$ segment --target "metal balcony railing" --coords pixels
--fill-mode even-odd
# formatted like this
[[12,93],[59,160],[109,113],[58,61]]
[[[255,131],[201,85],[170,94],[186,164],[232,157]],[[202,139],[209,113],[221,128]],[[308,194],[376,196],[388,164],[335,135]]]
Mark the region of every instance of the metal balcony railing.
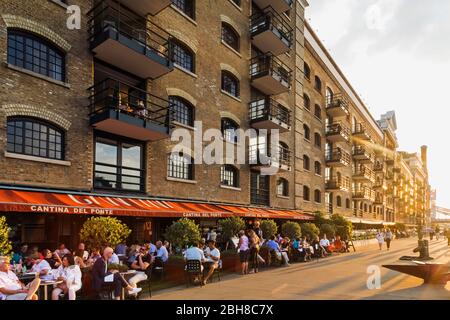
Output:
[[350,136],[351,132],[349,128],[344,125],[340,122],[337,122],[327,125],[326,130],[326,135],[341,135],[345,137],[347,140]]
[[250,33],[252,37],[258,34],[267,30],[271,30],[276,33],[280,40],[284,43],[289,47],[291,47],[293,42],[293,30],[286,19],[281,15],[276,12],[272,7],[266,7],[263,11],[255,13],[250,17]]
[[290,126],[291,120],[291,111],[281,105],[273,99],[269,97],[258,99],[250,102],[249,107],[249,115],[250,121],[258,121],[274,119],[278,120],[286,125]]
[[292,72],[290,68],[286,65],[278,58],[271,54],[262,54],[251,59],[250,64],[250,76],[252,79],[267,75],[270,75],[281,83],[290,88],[291,84]]
[[337,149],[330,150],[326,152],[325,156],[325,160],[328,162],[340,162],[345,164],[348,165],[350,164],[351,160],[350,154],[343,150],[339,148],[335,148]]

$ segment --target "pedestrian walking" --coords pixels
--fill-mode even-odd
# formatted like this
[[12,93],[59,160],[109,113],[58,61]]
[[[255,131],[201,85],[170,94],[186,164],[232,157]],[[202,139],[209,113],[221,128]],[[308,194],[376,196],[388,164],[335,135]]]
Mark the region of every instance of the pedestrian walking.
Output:
[[391,233],[390,229],[387,229],[386,234],[385,232],[384,238],[386,242],[387,249],[388,251],[390,250],[390,246],[393,236],[392,231]]
[[380,230],[379,229],[376,235],[376,238],[378,242],[380,252],[382,249],[382,248],[384,241],[384,236],[382,231]]
[[249,250],[249,240],[247,236],[245,235],[245,231],[241,230],[238,235],[239,237],[239,241],[238,246],[239,250],[239,254],[241,265],[241,269],[242,275],[248,274],[248,270]]

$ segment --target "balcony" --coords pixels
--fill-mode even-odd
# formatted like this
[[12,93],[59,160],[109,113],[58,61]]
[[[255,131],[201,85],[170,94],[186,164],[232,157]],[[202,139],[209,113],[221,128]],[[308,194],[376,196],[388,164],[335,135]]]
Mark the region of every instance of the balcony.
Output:
[[249,115],[250,123],[253,128],[260,129],[276,129],[280,132],[285,132],[290,131],[291,127],[291,111],[269,97],[258,99],[250,102],[249,107]]
[[293,0],[253,0],[253,4],[254,2],[260,9],[264,9],[270,6],[271,7],[277,12],[281,14],[282,13],[292,8],[293,2]]
[[384,172],[384,165],[380,163],[378,163],[374,165],[374,169],[372,169],[376,172],[381,173],[379,172]]
[[122,0],[120,2],[133,11],[140,15],[145,16],[149,14],[151,15],[155,15],[170,5],[173,2],[170,0]]
[[332,167],[339,167],[346,166],[350,165],[351,159],[350,154],[346,152],[339,148],[335,148],[337,149],[330,150],[325,154],[325,158],[327,166]]
[[250,32],[252,44],[265,54],[271,52],[275,57],[291,50],[292,45],[293,31],[286,19],[280,15],[270,7],[261,12],[256,13],[251,16],[250,27]]
[[356,138],[361,139],[366,141],[370,141],[371,139],[370,133],[364,123],[357,123],[353,129],[353,137]]
[[117,80],[111,79],[106,79],[88,89],[91,91],[90,100],[90,125],[99,130],[141,141],[154,141],[168,138],[170,134],[170,130],[172,114],[169,102],[158,97],[154,96],[142,89],[130,86]]
[[[285,147],[279,146],[273,150],[268,150],[263,144],[258,145],[253,145],[249,146],[249,163],[252,169],[262,170],[260,169],[269,169],[287,171],[291,171],[291,151]],[[271,151],[273,151],[275,155],[271,156]]]
[[347,99],[341,94],[333,94],[333,95],[327,96],[326,109],[327,115],[333,118],[341,117],[345,117],[349,115],[349,106]]
[[349,191],[351,187],[350,179],[346,177],[340,179],[334,178],[326,182],[326,189],[329,191]]
[[372,190],[370,188],[364,187],[363,188],[355,189],[353,192],[353,200],[364,200],[373,202],[375,201],[376,193]]
[[353,158],[361,163],[373,163],[375,159],[375,155],[362,146],[354,146],[353,149]]
[[375,183],[375,175],[373,171],[368,168],[364,166],[362,166],[354,172],[353,176],[353,180],[358,181],[370,183]]
[[377,179],[373,186],[374,189],[383,190],[383,189],[387,189],[386,183],[385,183],[384,179]]
[[139,77],[145,79],[149,78],[154,79],[170,72],[173,68],[169,43],[170,38],[169,34],[152,23],[134,14],[115,2],[107,4],[103,0],[87,14],[92,17],[88,20],[90,36],[90,48],[97,58],[107,63]]
[[277,58],[270,54],[264,54],[251,59],[250,66],[250,72],[251,84],[252,86],[266,95],[276,95],[290,90],[291,84],[291,70]]
[[326,136],[329,141],[334,143],[341,142],[348,142],[350,139],[350,129],[339,122],[335,123],[333,123],[327,126],[326,129]]
[[374,204],[377,205],[383,205],[384,203],[384,197],[380,195],[376,195],[374,200]]

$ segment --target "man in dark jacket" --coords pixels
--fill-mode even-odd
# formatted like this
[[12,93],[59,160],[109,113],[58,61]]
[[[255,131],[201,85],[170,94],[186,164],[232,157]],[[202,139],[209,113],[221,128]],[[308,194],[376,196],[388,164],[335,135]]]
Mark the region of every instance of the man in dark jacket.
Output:
[[114,296],[116,300],[120,300],[122,287],[127,288],[130,295],[139,293],[143,289],[133,287],[129,285],[125,279],[119,274],[117,270],[108,271],[108,261],[111,257],[114,251],[111,247],[105,248],[101,259],[97,259],[93,266],[92,273],[93,289],[99,293],[105,287],[109,287],[114,288]]

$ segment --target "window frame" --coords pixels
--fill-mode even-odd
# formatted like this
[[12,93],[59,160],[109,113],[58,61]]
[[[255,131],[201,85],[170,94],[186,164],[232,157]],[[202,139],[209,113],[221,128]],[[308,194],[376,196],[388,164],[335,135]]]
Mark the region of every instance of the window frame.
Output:
[[322,80],[316,75],[315,77],[314,88],[317,92],[321,93],[322,91]]
[[315,189],[314,192],[314,202],[317,203],[322,203],[322,193],[319,189]]
[[306,141],[311,141],[311,131],[310,127],[306,124],[303,124],[304,134],[304,139],[308,140]]
[[[193,181],[195,176],[194,169],[193,159],[187,155],[185,155],[181,153],[169,153],[167,157],[167,177],[170,178],[188,181]],[[172,156],[176,156],[175,155],[186,160],[186,159],[190,159],[190,161],[188,162],[178,162],[177,167],[173,163]],[[178,172],[184,177],[182,177],[178,176],[173,173]],[[181,165],[184,167],[179,170]],[[177,171],[173,169],[178,168]]]
[[[194,127],[195,117],[195,107],[187,100],[182,97],[176,95],[172,95],[168,97],[168,99],[170,104],[173,111],[173,121],[180,124],[191,127]],[[177,114],[178,116],[182,115],[183,117],[177,118]],[[179,112],[177,111],[183,111],[183,115]],[[181,108],[185,108],[185,110],[181,110]]]
[[[241,45],[241,41],[239,33],[237,32],[233,26],[227,23],[222,21],[221,26],[221,41],[222,41],[227,45],[237,52],[240,52]],[[235,41],[237,42],[234,44],[228,42],[226,37],[224,37],[226,32],[229,32],[229,34],[236,37]]]
[[[221,90],[234,97],[239,99],[240,97],[241,92],[240,91],[240,82],[238,78],[232,73],[226,70],[221,70]],[[235,82],[236,87],[235,90],[236,91],[235,94],[227,89],[225,85],[225,79],[228,78],[231,80],[231,83]]]
[[308,155],[304,154],[303,157],[303,169],[309,171],[310,171],[311,166],[310,165],[310,157]]
[[[287,179],[283,178],[279,178],[277,182],[277,196],[288,197],[289,197],[289,182]],[[280,194],[280,187],[282,187],[282,191]]]
[[[195,74],[196,70],[196,55],[192,49],[187,45],[183,42],[174,38],[170,40],[170,49],[172,53],[172,57],[174,65],[178,67],[191,73]],[[181,60],[185,60],[177,62],[177,56]]]
[[[188,17],[195,21],[196,19],[196,1],[194,0],[172,0],[172,5],[174,6],[180,11]],[[191,3],[188,5],[192,7],[191,8],[187,8],[187,7],[186,3]]]
[[310,202],[311,200],[310,188],[308,186],[304,185],[303,188],[303,200],[306,201]]
[[[220,181],[221,186],[237,188],[239,188],[240,183],[239,178],[239,169],[234,166],[229,164],[225,164],[221,166]],[[233,183],[231,184],[225,184],[224,182],[225,174],[227,171],[232,173],[233,175],[232,180],[233,178]]]
[[[240,128],[238,123],[232,119],[227,117],[223,117],[222,119],[221,117],[221,127],[222,137],[224,141],[231,143],[237,143],[238,141],[238,137],[236,133],[236,131]],[[228,138],[228,134],[226,134],[225,130],[229,130],[230,129],[229,125],[234,125],[233,128],[235,130],[234,134],[234,138],[233,141]],[[226,126],[226,125],[228,125],[227,129]]]

